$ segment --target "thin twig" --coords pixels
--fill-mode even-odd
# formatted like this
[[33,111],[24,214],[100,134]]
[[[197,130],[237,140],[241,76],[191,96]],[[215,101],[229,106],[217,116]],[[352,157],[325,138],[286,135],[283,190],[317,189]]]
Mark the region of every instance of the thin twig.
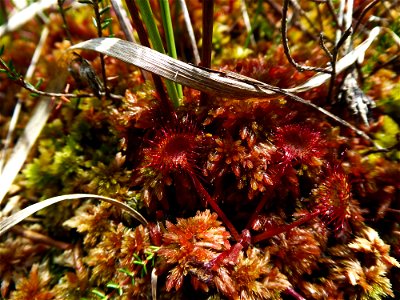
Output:
[[[69,93],[48,92],[39,90],[33,86],[33,85],[28,82],[21,76],[17,77],[13,82],[18,85],[32,93],[34,95],[35,95],[58,98],[80,98],[95,97],[96,95],[92,93],[79,94]],[[110,93],[108,96],[111,98],[117,99],[121,99],[124,97],[123,96]],[[9,69],[7,65],[1,64],[3,68],[9,71]],[[100,95],[107,95],[103,92],[99,92]]]
[[382,153],[388,153],[395,150],[400,151],[400,134],[399,132],[396,136],[397,142],[393,145],[387,148],[377,149],[371,149],[363,153],[364,156],[371,155],[369,154]]
[[[49,97],[41,97],[36,105],[28,122],[23,132],[19,138],[13,149],[13,151],[5,166],[3,171],[0,176],[0,204],[7,193],[15,178],[21,169],[31,149],[35,143],[39,135],[46,123],[52,109],[51,100]],[[53,78],[49,82],[47,89],[52,91],[57,90],[61,90],[65,84],[67,76],[66,71],[60,70],[57,76]]]
[[392,57],[387,61],[383,63],[379,63],[379,61],[377,64],[367,76],[371,76],[373,75],[383,68],[385,68],[391,65],[392,64],[398,63],[400,60],[400,54],[398,54]]
[[337,17],[339,30],[336,31],[335,45],[339,40],[345,27],[344,22],[344,13],[346,0],[341,0],[340,3]]
[[321,31],[320,36],[320,46],[324,51],[327,55],[329,57],[330,61],[333,59],[333,56],[329,49],[327,47],[325,43],[325,37],[323,33]]
[[[346,13],[344,17],[344,28],[350,28],[352,27],[353,13],[354,4],[354,0],[348,0],[346,6]],[[337,44],[338,46],[342,41],[343,46],[344,54],[348,53],[352,48],[352,41],[351,39],[343,38],[344,37],[346,33],[342,33]]]
[[388,15],[388,16],[391,20],[392,24],[393,23],[397,20],[398,16],[399,15],[395,13],[395,9],[398,8],[400,0],[396,0],[394,1],[381,1],[383,2],[383,6],[385,10],[385,11]]
[[284,52],[289,62],[300,72],[307,71],[321,72],[331,74],[331,70],[329,70],[325,68],[314,67],[301,65],[296,62],[292,57],[290,53],[290,49],[288,44],[287,29],[287,16],[289,0],[284,0],[284,3],[282,11],[282,27],[281,31],[282,35],[282,41],[284,49]]
[[280,5],[275,2],[277,1],[269,0],[265,0],[266,4],[267,2],[268,4],[274,11],[276,13],[280,16],[282,16],[282,7],[278,6]]

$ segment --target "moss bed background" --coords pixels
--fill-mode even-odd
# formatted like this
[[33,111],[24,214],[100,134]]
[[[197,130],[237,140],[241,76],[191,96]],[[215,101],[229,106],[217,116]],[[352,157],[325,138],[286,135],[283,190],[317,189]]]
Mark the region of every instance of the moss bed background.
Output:
[[[217,96],[164,81],[127,63],[90,51],[67,51],[71,45],[100,36],[128,39],[116,14],[115,1],[57,1],[16,28],[11,28],[12,14],[20,10],[13,1],[3,0],[0,7],[1,27],[10,26],[1,36],[0,113],[1,160],[2,168],[13,153],[13,149],[32,117],[32,112],[46,94],[40,95],[32,90],[62,93],[46,99],[51,110],[41,132],[1,205],[0,220],[5,220],[22,209],[52,197],[71,194],[92,194],[113,198],[139,212],[146,219],[142,224],[111,203],[92,198],[58,202],[30,216],[0,236],[0,299],[383,299],[400,298],[400,69],[399,58],[400,14],[398,1],[204,1],[190,0],[186,1],[203,68],[223,72],[231,71],[282,88],[295,88],[314,76],[318,70],[302,70],[289,62],[285,46],[290,46],[290,57],[301,65],[326,68],[364,41],[375,26],[387,27],[366,51],[365,58],[338,74],[333,73],[325,83],[297,95],[347,121],[368,135],[367,139],[315,109],[286,97],[236,99]],[[132,35],[143,44],[139,24],[151,35],[147,22],[150,18],[158,28],[167,53],[171,54],[167,41],[170,35],[162,17],[162,1],[150,1],[154,16],[146,16],[140,6],[147,1],[124,1],[122,10],[133,25]],[[180,1],[164,1],[170,9],[177,60],[197,64]],[[31,78],[24,77],[45,28],[49,31]],[[15,130],[9,135],[13,112],[18,103],[21,110]],[[350,13],[352,32],[346,30],[340,10]],[[287,23],[287,44],[282,42],[282,23]],[[177,90],[178,100],[174,103],[168,84]],[[40,2],[28,1],[31,8]],[[141,19],[134,16],[135,8]]]

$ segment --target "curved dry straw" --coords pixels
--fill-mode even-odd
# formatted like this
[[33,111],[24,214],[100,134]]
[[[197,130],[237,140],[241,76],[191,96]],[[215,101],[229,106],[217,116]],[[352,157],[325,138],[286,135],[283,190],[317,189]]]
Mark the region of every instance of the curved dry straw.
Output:
[[69,195],[64,195],[50,198],[40,202],[34,204],[8,217],[0,222],[0,236],[7,232],[11,228],[22,221],[40,210],[57,203],[62,201],[69,200],[73,200],[85,198],[93,198],[101,200],[110,203],[119,208],[125,211],[137,220],[144,225],[147,225],[147,221],[139,212],[127,205],[115,199],[103,196],[92,194],[67,194]]

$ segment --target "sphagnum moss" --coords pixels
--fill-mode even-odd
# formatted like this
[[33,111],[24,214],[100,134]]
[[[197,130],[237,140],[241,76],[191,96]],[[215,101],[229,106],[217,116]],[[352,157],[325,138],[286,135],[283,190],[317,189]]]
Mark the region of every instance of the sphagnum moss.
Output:
[[[282,98],[241,100],[200,95],[198,91],[185,87],[182,99],[172,105],[158,78],[154,84],[134,68],[111,57],[100,58],[90,52],[82,52],[79,61],[87,63],[93,82],[102,82],[105,88],[91,88],[70,75],[63,98],[51,100],[56,105],[44,130],[2,208],[2,218],[43,199],[67,193],[91,193],[115,198],[141,212],[146,220],[140,225],[111,204],[77,200],[49,208],[3,236],[0,245],[1,297],[5,299],[349,299],[382,299],[399,297],[399,184],[398,117],[394,115],[398,100],[385,90],[397,86],[399,74],[393,59],[397,48],[385,34],[376,47],[366,51],[359,86],[378,106],[370,113],[369,128],[359,122],[365,114],[355,118],[339,96],[344,94],[346,74],[334,74],[334,82],[305,91],[301,96],[360,127],[379,144],[388,148],[375,150],[370,143],[308,106]],[[243,4],[238,0],[228,2],[214,1],[214,15],[202,17],[202,3],[187,1],[196,39],[212,39],[212,51],[206,50],[214,69],[228,70],[283,88],[295,88],[313,76],[313,71],[301,72],[288,62],[288,55],[302,65],[324,67],[333,51],[343,56],[334,36],[343,36],[342,16],[350,15],[361,24],[349,38],[357,46],[373,27],[364,16],[370,14],[386,24],[396,24],[398,13],[389,2],[354,2],[353,12],[341,13],[339,3],[302,3],[296,15],[289,4],[290,23],[282,19],[281,3],[270,1]],[[44,89],[55,74],[52,67],[69,44],[62,42],[67,39],[75,43],[111,32],[121,38],[123,34],[111,10],[101,1],[88,0],[79,8],[61,0],[62,12],[44,11],[50,18],[50,33],[35,76],[45,79],[39,89]],[[33,88],[16,75],[27,68],[42,25],[37,19],[31,19],[27,25],[2,37],[4,46],[0,90],[3,104],[0,110],[1,138],[5,137],[18,90],[12,81]],[[175,2],[168,2],[178,59],[191,62],[182,16]],[[23,113],[18,130],[23,127],[37,100],[22,92]],[[281,45],[279,25],[286,22],[289,52]],[[252,32],[246,27],[240,7],[247,7]],[[1,7],[4,25],[13,6],[7,3]],[[378,70],[372,68],[378,56],[385,60]],[[250,47],[243,47],[251,34],[256,43]],[[135,13],[135,2],[127,1],[131,13]],[[172,33],[159,27],[161,38]],[[90,20],[95,14],[99,27],[92,26]],[[324,32],[324,44],[314,37]],[[88,95],[71,97],[70,92],[82,95],[86,87]],[[203,27],[213,24],[213,35]],[[393,34],[400,35],[397,27],[392,25]],[[160,25],[156,12],[153,25]],[[152,1],[153,13],[159,5]],[[141,19],[134,19],[137,30]]]

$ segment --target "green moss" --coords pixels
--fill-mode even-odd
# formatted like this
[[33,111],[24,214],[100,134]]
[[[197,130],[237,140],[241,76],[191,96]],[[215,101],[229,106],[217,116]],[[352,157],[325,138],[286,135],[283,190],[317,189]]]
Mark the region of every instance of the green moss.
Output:
[[400,120],[400,83],[397,83],[391,90],[391,91],[387,98],[381,100],[377,103],[379,108],[383,110],[386,114],[388,114],[393,118],[397,120]]

